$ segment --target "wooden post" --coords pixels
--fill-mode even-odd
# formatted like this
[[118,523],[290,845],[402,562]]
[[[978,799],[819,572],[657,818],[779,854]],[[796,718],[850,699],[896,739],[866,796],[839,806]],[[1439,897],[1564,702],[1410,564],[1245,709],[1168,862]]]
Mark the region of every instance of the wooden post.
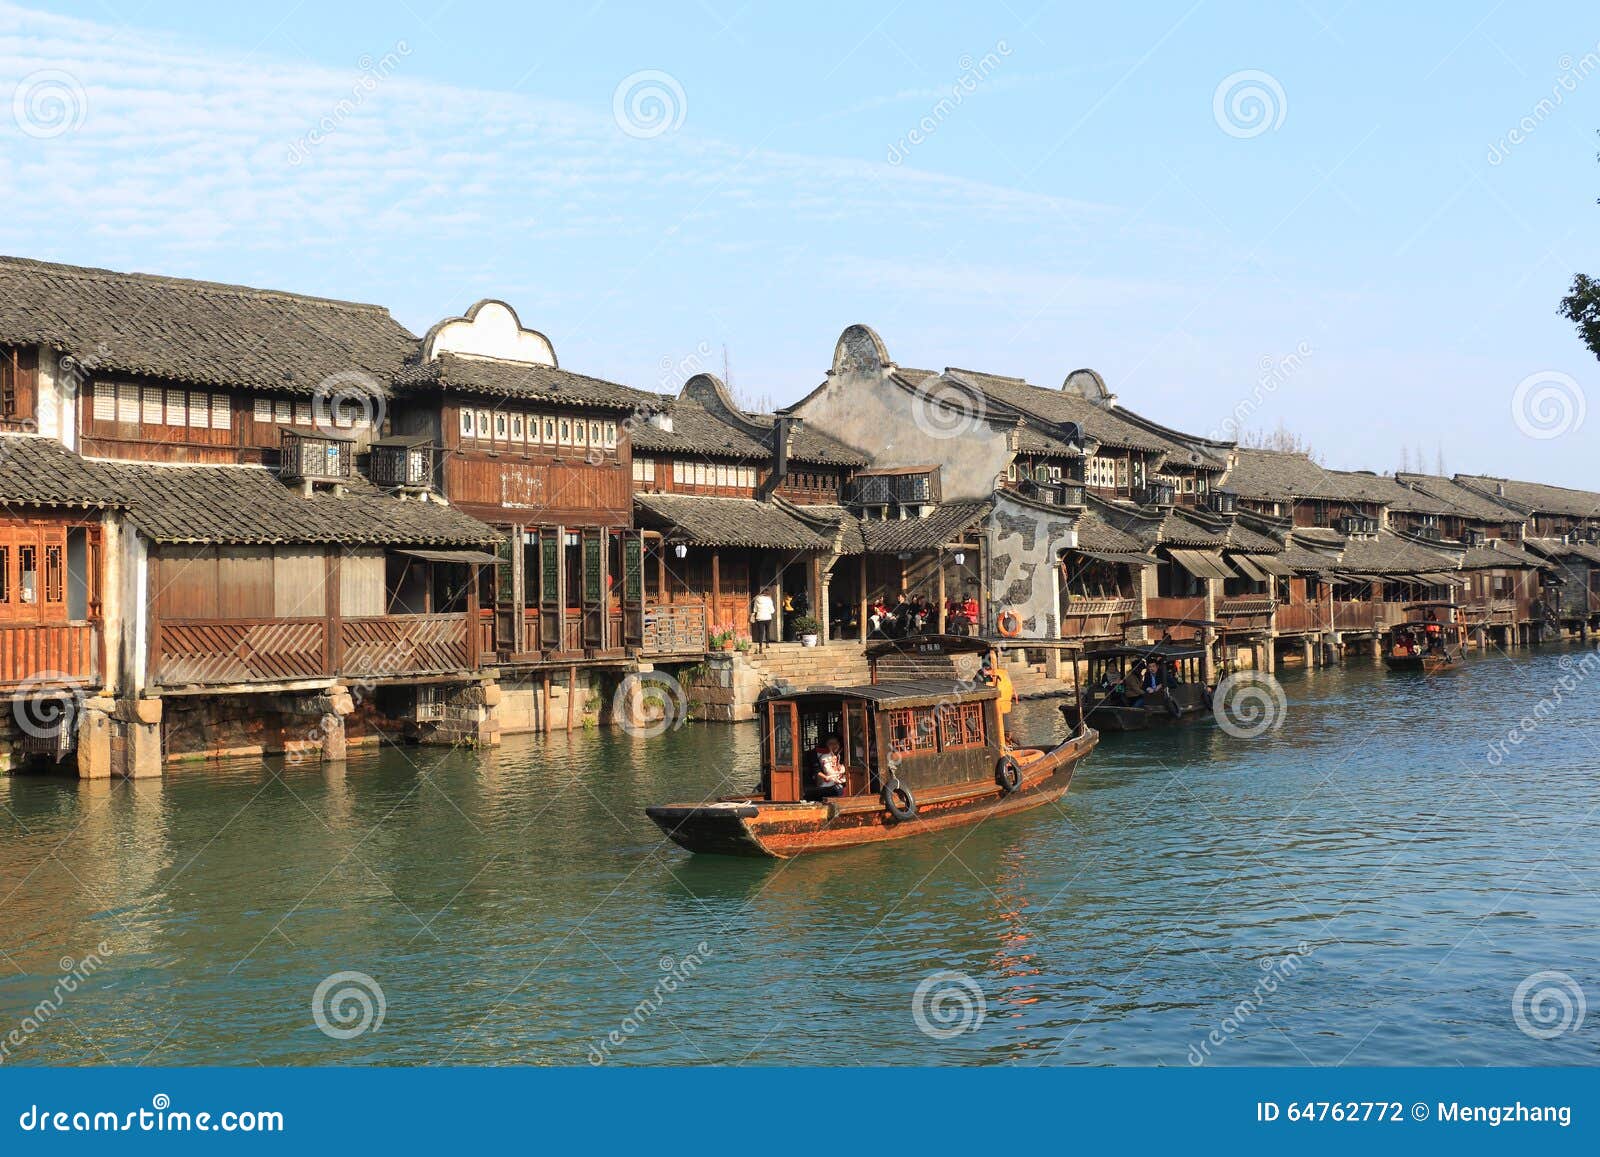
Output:
[[568,672],[568,697],[566,713],[566,731],[570,734],[573,729],[573,719],[576,702],[576,665],[571,665]]
[[858,599],[859,605],[858,626],[859,640],[863,645],[867,641],[868,631],[868,609],[869,603],[867,589],[867,561],[866,554],[864,551],[859,557],[859,586]]
[[326,666],[323,674],[337,676],[342,662],[341,636],[342,632],[342,609],[340,593],[340,571],[338,546],[329,546],[325,555],[325,627],[327,634],[325,649]]
[[668,604],[668,574],[666,556],[668,547],[665,536],[657,535],[658,557],[658,605],[664,606]]
[[552,729],[552,725],[550,713],[551,707],[551,678],[547,672],[542,678],[542,697],[541,730],[548,735]]
[[947,598],[946,577],[944,561],[944,550],[941,546],[936,555],[937,578],[936,587],[937,607],[936,612],[937,633],[941,635],[945,634],[947,629],[947,619],[946,604]]
[[478,599],[479,564],[471,563],[467,565],[468,579],[466,594],[467,648],[470,669],[476,670],[480,666],[481,658],[478,630],[479,630]]
[[709,629],[711,633],[718,633],[718,617],[720,613],[720,551],[713,549],[711,559],[711,616],[712,624]]

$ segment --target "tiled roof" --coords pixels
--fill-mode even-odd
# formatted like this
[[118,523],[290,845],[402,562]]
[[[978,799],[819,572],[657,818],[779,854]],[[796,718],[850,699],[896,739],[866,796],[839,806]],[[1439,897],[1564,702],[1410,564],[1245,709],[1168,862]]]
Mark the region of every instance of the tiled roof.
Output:
[[[1565,488],[1536,483],[1482,476],[1457,474],[1455,479],[1485,496],[1500,497],[1502,501],[1532,512],[1583,517],[1600,517],[1600,493]],[[1501,487],[1504,491],[1503,498],[1498,494]]]
[[624,411],[635,410],[653,411],[669,403],[667,398],[619,384],[549,366],[469,357],[444,352],[431,361],[408,366],[394,376],[395,389],[402,392],[430,388],[494,398],[526,400]]
[[310,393],[329,376],[360,370],[385,384],[416,351],[417,340],[381,307],[247,287],[0,257],[0,343],[39,344],[74,356],[95,374],[135,374],[188,383]]
[[1541,567],[1546,565],[1545,559],[1522,549],[1512,543],[1501,540],[1490,540],[1484,546],[1470,547],[1463,552],[1460,568],[1466,570],[1511,567]]
[[1600,564],[1600,545],[1574,541],[1563,543],[1560,539],[1548,538],[1529,538],[1524,540],[1524,545],[1531,551],[1553,559],[1570,557],[1582,559],[1595,564]]
[[1446,571],[1456,569],[1453,557],[1421,546],[1386,531],[1380,531],[1375,538],[1361,537],[1348,539],[1338,559],[1338,569],[1350,572],[1384,574]]
[[[1449,478],[1433,475],[1400,472],[1395,475],[1396,479],[1402,486],[1421,491],[1442,501],[1452,508],[1450,512],[1481,521],[1500,523],[1511,521],[1521,521],[1524,516]],[[1395,509],[1407,510],[1413,507],[1396,506]]]
[[1159,453],[1177,451],[1175,444],[1120,418],[1076,394],[1036,386],[1021,379],[950,367],[946,374],[968,384],[1002,405],[1053,426],[1074,423],[1088,435],[1107,447],[1140,450]]
[[110,476],[127,506],[130,519],[144,535],[158,542],[254,544],[283,543],[322,543],[407,546],[489,545],[503,537],[492,528],[447,505],[390,497],[363,480],[353,480],[342,497],[321,490],[309,499],[279,480],[274,470],[256,466],[163,465],[127,462],[98,462],[98,466]]
[[274,471],[258,466],[167,465],[81,458],[47,437],[0,435],[0,503],[122,508],[138,530],[153,541],[228,544],[317,543],[392,545],[487,545],[502,537],[492,528],[448,506],[389,497],[363,479],[353,480],[342,498],[323,491],[308,499],[280,481]]
[[[774,419],[772,415],[746,415],[748,422],[768,428],[764,440],[722,419],[691,398],[662,399],[662,407],[671,420],[671,431],[647,421],[637,423],[631,433],[634,451],[700,455],[766,462],[772,459],[771,429]],[[836,440],[801,423],[791,434],[790,460],[820,464],[865,465],[868,459]]]
[[1398,489],[1391,479],[1363,472],[1333,471],[1320,466],[1304,454],[1242,447],[1236,451],[1234,464],[1220,486],[1247,499],[1284,502],[1303,498],[1342,501],[1384,503],[1396,497]]
[[634,499],[636,509],[652,524],[671,529],[668,539],[700,545],[801,550],[824,549],[831,543],[816,530],[790,515],[775,504],[748,498],[731,498],[667,494],[638,494]]
[[83,459],[53,439],[31,435],[0,435],[0,504],[11,505],[31,504],[96,508],[119,507],[124,504],[112,478],[94,462]]
[[993,503],[987,500],[950,502],[937,505],[931,514],[917,518],[893,519],[860,519],[860,529],[867,551],[882,553],[933,549],[945,544],[985,517]]
[[861,520],[852,512],[843,506],[834,504],[807,504],[794,506],[793,515],[815,530],[824,538],[832,541],[834,550],[841,555],[858,554],[865,552],[866,546],[861,530]]
[[1079,549],[1119,553],[1142,553],[1146,545],[1139,539],[1116,528],[1096,511],[1089,509],[1079,516],[1076,524]]

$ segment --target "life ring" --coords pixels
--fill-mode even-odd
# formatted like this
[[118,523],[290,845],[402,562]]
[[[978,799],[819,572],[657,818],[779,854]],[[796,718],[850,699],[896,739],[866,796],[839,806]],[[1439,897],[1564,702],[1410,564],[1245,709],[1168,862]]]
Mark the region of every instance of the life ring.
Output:
[[1014,792],[1020,788],[1022,778],[1020,764],[1012,757],[1007,755],[1001,757],[996,766],[995,775],[996,781],[1003,794],[1008,795]]
[[1007,638],[1015,638],[1020,634],[1022,627],[1021,617],[1013,610],[1002,610],[997,617],[996,624],[999,634]]
[[906,822],[917,817],[917,806],[913,793],[894,775],[885,784],[881,793],[882,801],[894,822]]

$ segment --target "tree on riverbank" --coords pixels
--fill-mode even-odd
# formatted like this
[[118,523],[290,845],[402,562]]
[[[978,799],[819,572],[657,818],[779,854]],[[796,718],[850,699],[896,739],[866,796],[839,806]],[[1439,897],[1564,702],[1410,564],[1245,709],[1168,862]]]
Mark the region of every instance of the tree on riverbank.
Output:
[[1575,324],[1584,343],[1596,357],[1600,359],[1600,280],[1581,273],[1575,276],[1569,295],[1562,299],[1558,312]]

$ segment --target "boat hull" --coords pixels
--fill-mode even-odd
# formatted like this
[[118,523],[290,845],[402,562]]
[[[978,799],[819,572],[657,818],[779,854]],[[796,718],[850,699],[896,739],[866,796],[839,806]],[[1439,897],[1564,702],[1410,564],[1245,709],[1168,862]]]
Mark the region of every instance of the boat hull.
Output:
[[672,804],[646,808],[647,815],[676,843],[694,853],[781,858],[903,839],[979,822],[992,817],[1016,813],[1058,800],[1067,792],[1077,765],[1094,748],[1099,735],[1091,729],[1054,749],[1023,761],[1020,787],[1007,795],[994,783],[956,785],[930,792],[917,800],[917,814],[909,820],[896,821],[876,796],[808,803],[773,803],[757,800],[732,800],[701,804]]
[[1444,655],[1425,655],[1399,656],[1387,655],[1384,660],[1390,671],[1431,673],[1455,667],[1459,662],[1454,656]]

